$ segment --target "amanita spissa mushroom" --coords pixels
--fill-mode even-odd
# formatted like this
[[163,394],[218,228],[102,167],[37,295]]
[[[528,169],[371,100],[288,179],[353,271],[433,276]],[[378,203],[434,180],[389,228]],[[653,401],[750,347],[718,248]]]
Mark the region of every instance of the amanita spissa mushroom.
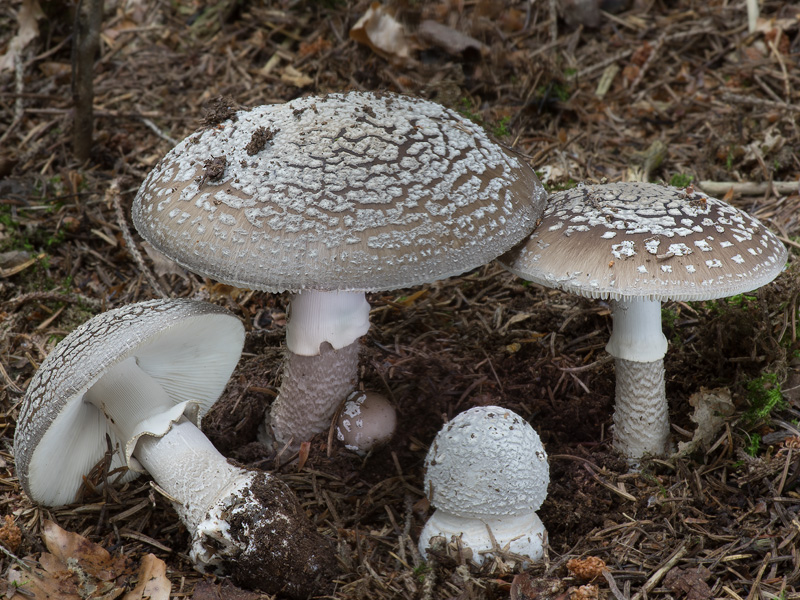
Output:
[[49,506],[74,502],[84,476],[106,455],[108,438],[113,452],[109,469],[128,466],[127,480],[147,471],[169,496],[192,537],[190,557],[201,572],[227,572],[241,585],[302,598],[330,586],[335,564],[332,547],[313,527],[290,490],[280,480],[263,472],[245,469],[229,464],[197,427],[199,420],[221,394],[239,358],[245,333],[238,319],[217,305],[187,300],[158,300],[129,305],[98,315],[69,334],[45,359],[29,385],[21,407],[14,440],[17,473],[22,487],[32,500]]
[[754,218],[728,204],[691,188],[682,189],[646,183],[618,183],[578,187],[551,195],[541,223],[528,240],[500,258],[499,262],[518,276],[539,284],[588,297],[610,299],[613,312],[613,331],[606,349],[616,360],[616,403],[614,417],[614,447],[634,461],[646,455],[661,456],[667,452],[669,431],[668,407],[665,392],[663,359],[668,345],[661,328],[661,301],[666,300],[712,300],[751,291],[772,281],[784,267],[788,252],[778,238]]
[[522,417],[512,411],[496,406],[474,407],[459,414],[443,427],[433,441],[426,456],[424,488],[429,501],[436,509],[423,528],[419,541],[420,553],[425,556],[432,537],[442,536],[449,542],[453,536],[460,538],[461,544],[473,551],[473,560],[480,564],[491,551],[500,548],[535,561],[543,556],[546,531],[536,512],[546,498],[549,481],[549,467],[546,453],[537,433]]
[[359,339],[369,330],[369,307],[364,292],[409,287],[459,274],[488,262],[526,237],[543,209],[546,195],[533,170],[517,155],[490,140],[479,125],[433,102],[389,93],[353,92],[295,99],[291,102],[239,111],[231,119],[190,136],[168,153],[142,184],[133,206],[133,222],[142,236],[164,254],[190,270],[231,285],[270,292],[293,291],[287,334],[288,355],[279,393],[270,410],[264,438],[295,448],[320,431],[327,431],[336,408],[356,385]]

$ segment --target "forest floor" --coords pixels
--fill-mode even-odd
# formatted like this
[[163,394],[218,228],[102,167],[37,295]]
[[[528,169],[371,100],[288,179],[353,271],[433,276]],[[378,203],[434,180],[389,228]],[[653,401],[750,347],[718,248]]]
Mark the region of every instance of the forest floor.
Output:
[[[419,288],[370,295],[372,328],[364,339],[361,374],[364,386],[388,395],[398,409],[399,429],[391,443],[361,458],[318,435],[303,466],[280,464],[275,471],[295,491],[312,521],[338,548],[341,570],[331,597],[339,599],[625,599],[667,598],[800,599],[800,345],[798,337],[800,222],[800,9],[785,2],[764,0],[755,31],[749,32],[745,0],[606,2],[597,18],[574,7],[554,21],[547,2],[399,1],[376,10],[375,18],[396,19],[403,33],[390,48],[379,34],[369,45],[350,38],[370,2],[292,0],[223,2],[107,0],[94,76],[95,133],[90,159],[79,162],[72,152],[71,18],[60,2],[24,0],[0,7],[0,51],[13,58],[0,76],[0,514],[9,518],[0,530],[2,572],[14,572],[19,558],[39,559],[47,519],[139,564],[150,553],[165,563],[173,598],[259,598],[193,570],[187,556],[188,537],[167,500],[143,477],[112,493],[97,492],[78,504],[52,509],[31,504],[18,483],[11,444],[25,388],[42,360],[68,332],[100,311],[158,296],[125,240],[132,200],[145,175],[172,146],[199,127],[206,106],[222,95],[248,107],[341,90],[388,90],[432,99],[467,115],[526,157],[552,191],[581,182],[619,181],[642,175],[653,181],[700,187],[763,220],[790,248],[789,266],[772,284],[752,293],[721,301],[664,303],[667,386],[674,442],[689,442],[697,428],[694,406],[714,391],[729,409],[690,452],[650,461],[632,473],[609,445],[615,369],[604,349],[611,327],[609,304],[526,284],[494,264]],[[415,548],[420,530],[431,511],[423,497],[423,463],[428,446],[443,423],[476,404],[510,407],[532,423],[550,455],[551,484],[539,514],[548,531],[547,559],[523,570],[501,557],[478,566],[451,552],[425,563]],[[224,454],[246,464],[275,470],[276,458],[255,442],[256,429],[279,384],[287,297],[223,286],[154,259],[132,231],[146,268],[169,296],[206,299],[232,310],[248,328],[245,353],[219,403],[203,421],[206,432]],[[591,583],[580,579],[565,566],[570,559],[594,556],[606,566]],[[448,26],[449,35],[426,36],[426,19]],[[76,597],[113,597],[83,589]],[[11,38],[27,32],[27,43],[14,45]],[[358,27],[356,38],[378,35]]]

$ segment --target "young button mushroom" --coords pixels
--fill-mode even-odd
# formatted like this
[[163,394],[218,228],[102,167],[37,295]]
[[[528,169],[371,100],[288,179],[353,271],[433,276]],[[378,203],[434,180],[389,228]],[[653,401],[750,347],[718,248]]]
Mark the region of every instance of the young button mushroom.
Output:
[[423,528],[419,542],[420,553],[425,556],[432,537],[443,536],[448,542],[454,536],[460,539],[462,545],[472,550],[474,561],[481,565],[486,555],[499,548],[535,561],[543,556],[546,531],[536,512],[546,498],[549,481],[549,467],[546,453],[537,433],[522,417],[510,410],[495,406],[473,408],[459,414],[441,429],[430,446],[425,462],[424,488],[430,502],[436,509]]
[[17,473],[23,489],[33,501],[52,506],[73,503],[87,473],[106,456],[109,439],[112,453],[108,470],[128,466],[127,481],[146,471],[167,492],[192,538],[190,556],[199,571],[227,573],[240,585],[301,598],[325,591],[336,571],[332,546],[312,527],[299,503],[283,483],[266,473],[236,467],[227,461],[196,426],[222,392],[241,354],[245,330],[235,316],[215,305],[191,300],[158,300],[134,304],[100,314],[70,333],[45,359],[29,385],[20,410],[14,441]]
[[663,359],[668,345],[661,328],[661,302],[665,300],[711,300],[751,291],[772,281],[784,267],[788,253],[779,239],[752,216],[691,187],[683,189],[646,183],[618,183],[578,187],[552,195],[541,223],[527,241],[498,259],[501,264],[522,278],[550,287],[587,297],[610,299],[613,313],[613,331],[606,349],[616,360],[616,401],[614,417],[614,446],[633,462],[646,455],[663,456],[668,450],[669,420],[665,391]]
[[[370,308],[364,292],[410,287],[455,275],[485,264],[529,235],[544,207],[546,193],[531,167],[515,153],[490,140],[482,128],[454,111],[427,100],[388,93],[352,92],[298,98],[287,103],[238,111],[231,119],[196,133],[173,148],[145,179],[133,203],[133,221],[139,233],[152,245],[185,268],[234,286],[271,292],[292,291],[287,337],[288,354],[280,390],[265,423],[264,440],[296,449],[304,441],[329,428],[335,410],[356,385],[360,337],[368,332]],[[211,157],[225,157],[224,169],[208,174]]]
[[343,443],[347,449],[351,450],[362,456],[374,448],[388,442],[394,433],[396,425],[396,412],[387,398],[374,392],[355,391],[347,397],[335,421],[337,439]]

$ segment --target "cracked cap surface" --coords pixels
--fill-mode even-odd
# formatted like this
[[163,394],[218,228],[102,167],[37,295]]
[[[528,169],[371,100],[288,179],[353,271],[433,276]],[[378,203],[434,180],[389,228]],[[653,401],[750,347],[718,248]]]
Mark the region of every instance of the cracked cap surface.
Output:
[[768,283],[780,273],[787,259],[787,250],[778,238],[755,218],[728,204],[691,187],[681,189],[649,183],[615,183],[589,186],[583,185],[551,195],[541,222],[529,239],[501,257],[498,261],[519,277],[550,287],[589,297],[614,299],[687,300],[709,300],[751,291]]
[[284,104],[263,106],[237,112],[234,118],[195,133],[172,149],[145,179],[133,204],[133,221],[140,234],[155,247],[186,268],[230,285],[273,292],[304,289],[370,291],[407,287],[455,275],[489,262],[528,236],[544,207],[546,193],[532,169],[515,153],[490,140],[482,128],[457,113],[431,101],[393,94],[355,92],[300,98]]

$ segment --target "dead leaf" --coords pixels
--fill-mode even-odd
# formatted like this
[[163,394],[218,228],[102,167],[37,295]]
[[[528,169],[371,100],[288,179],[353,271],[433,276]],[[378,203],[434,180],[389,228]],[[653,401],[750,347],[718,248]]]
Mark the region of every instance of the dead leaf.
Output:
[[[26,569],[16,565],[8,570],[8,580],[12,587],[25,591],[16,592],[10,600],[52,600],[56,597],[60,600],[113,600],[120,597],[137,580],[135,563],[124,555],[114,557],[103,547],[90,541],[78,534],[66,531],[51,521],[45,521],[42,537],[49,552],[41,554],[37,566]],[[143,558],[138,575],[138,583],[133,591],[141,590],[138,596],[125,596],[124,600],[141,600],[146,597],[155,600],[169,600],[170,583],[165,577],[166,565],[152,554]]]
[[431,46],[435,46],[452,55],[459,55],[468,61],[477,61],[484,53],[488,52],[488,48],[478,40],[455,29],[432,20],[425,20],[419,26],[417,33],[419,40]]
[[142,559],[138,575],[138,582],[136,586],[124,596],[122,600],[140,600],[144,599],[157,600],[169,600],[171,588],[171,584],[169,580],[166,576],[166,565],[163,560],[159,559],[153,554],[147,554]]
[[0,56],[0,72],[14,68],[15,61],[27,44],[39,35],[38,20],[45,17],[45,16],[37,0],[24,0],[17,14],[18,29],[16,34],[9,43],[8,49],[4,55]]
[[201,581],[195,587],[191,600],[256,600],[262,597],[261,594],[249,591],[243,590],[226,581],[221,584],[214,584],[207,581]]
[[564,600],[566,597],[565,586],[562,580],[557,578],[536,578],[529,574],[524,572],[518,574],[513,578],[510,589],[510,600]]
[[712,591],[705,581],[711,576],[711,572],[705,567],[701,567],[690,569],[682,569],[674,566],[666,575],[664,581],[664,585],[676,593],[684,592],[686,600],[709,600],[712,596]]
[[690,418],[697,426],[692,439],[687,442],[679,442],[678,447],[678,454],[686,454],[711,443],[724,424],[726,417],[732,415],[735,409],[729,390],[725,388],[707,389],[701,386],[700,391],[689,397],[689,403],[695,409]]
[[351,38],[359,43],[369,46],[375,53],[391,62],[401,64],[410,61],[413,45],[411,40],[400,23],[378,2],[373,2],[370,7],[351,29],[349,33]]

